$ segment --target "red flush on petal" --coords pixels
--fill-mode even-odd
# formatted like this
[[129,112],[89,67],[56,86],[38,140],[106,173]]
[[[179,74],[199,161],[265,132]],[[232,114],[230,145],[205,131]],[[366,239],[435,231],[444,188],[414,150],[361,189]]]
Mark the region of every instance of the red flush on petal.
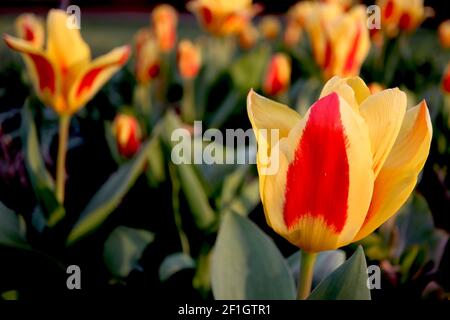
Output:
[[53,95],[55,92],[55,73],[53,68],[49,61],[45,58],[40,55],[31,53],[27,55],[31,60],[35,68],[38,77],[39,85],[39,91],[43,91],[47,88]]
[[89,90],[92,86],[95,80],[100,73],[105,67],[97,67],[88,71],[83,77],[78,87],[76,92],[76,96],[79,97],[84,91]]
[[361,25],[358,25],[356,33],[346,59],[344,67],[344,74],[347,74],[352,73],[355,67],[355,60],[361,37]]
[[323,219],[327,226],[336,232],[340,232],[344,227],[347,217],[347,204],[349,188],[349,165],[346,151],[347,139],[340,115],[339,98],[335,92],[319,100],[311,107],[309,117],[295,152],[295,158],[288,168],[287,172],[284,211],[284,220],[288,229],[294,227],[305,215]]

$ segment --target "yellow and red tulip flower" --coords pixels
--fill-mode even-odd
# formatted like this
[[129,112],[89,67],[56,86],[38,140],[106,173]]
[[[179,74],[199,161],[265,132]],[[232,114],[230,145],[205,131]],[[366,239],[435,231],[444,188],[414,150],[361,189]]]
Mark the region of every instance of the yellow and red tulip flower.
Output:
[[36,28],[29,31],[36,36],[31,37],[19,38],[8,35],[4,35],[4,40],[9,47],[21,53],[24,59],[32,82],[39,98],[46,104],[51,107],[59,114],[70,115],[76,112],[85,105],[112,76],[116,72],[127,62],[131,49],[127,46],[116,48],[107,54],[92,60],[89,46],[85,43],[77,29],[70,29],[66,27],[67,14],[61,10],[50,10],[47,17],[47,42],[44,50],[41,41],[37,42],[40,27],[36,24]]
[[291,72],[291,63],[290,59],[286,54],[282,53],[276,53],[272,58],[269,65],[264,81],[263,85],[263,89],[264,93],[271,96],[275,96],[286,92],[290,84]]
[[176,27],[177,29],[178,18],[176,10],[172,6],[165,4],[157,5],[152,12],[152,24],[158,41],[159,47],[162,52],[170,52],[174,48],[176,40],[177,32]]
[[200,47],[199,47],[188,40],[183,40],[179,43],[178,48],[177,56],[178,68],[181,76],[185,79],[192,79],[196,77],[200,69],[202,61],[201,55],[201,51]]
[[358,75],[362,64],[368,54],[370,47],[370,39],[368,30],[366,24],[366,11],[364,6],[357,6],[345,13],[339,13],[335,6],[326,5],[322,5],[308,21],[307,28],[312,45],[314,56],[316,61],[323,71],[324,78],[328,79],[335,75],[342,76],[354,76]]
[[[275,231],[300,248],[308,252],[314,252],[335,249],[366,237],[399,210],[414,189],[418,176],[428,156],[432,135],[432,127],[427,106],[425,101],[407,110],[406,94],[398,89],[388,89],[372,95],[363,81],[359,77],[349,78],[334,77],[328,81],[322,91],[320,99],[302,116],[292,109],[263,97],[252,91],[248,94],[247,111],[258,142],[257,166],[259,175],[260,194],[267,222]],[[272,134],[273,128],[279,134]]]
[[353,0],[321,0],[322,3],[331,4],[335,4],[341,6],[343,10],[349,10],[353,3]]
[[44,43],[44,27],[43,23],[40,18],[37,17],[33,14],[25,13],[27,14],[21,14],[15,21],[15,27],[17,36],[22,39],[27,41],[35,47],[39,48],[43,47]]
[[113,132],[116,138],[117,145],[119,153],[123,156],[128,158],[131,157],[138,152],[141,144],[141,132],[138,121],[133,116],[125,114],[118,114],[115,118],[113,124]]
[[253,47],[256,43],[258,41],[259,35],[258,29],[250,22],[248,22],[242,29],[239,33],[238,36],[239,43],[240,47],[246,50],[247,50]]
[[445,48],[450,48],[450,19],[441,23],[438,29],[439,40],[442,47]]
[[138,83],[142,84],[146,84],[159,75],[160,69],[160,57],[159,46],[157,40],[152,32],[148,29],[145,28],[138,31],[135,37],[136,54],[135,63],[135,73]]
[[258,5],[252,5],[252,0],[195,0],[188,3],[188,9],[195,14],[203,28],[209,32],[217,36],[222,36],[234,34],[238,34],[245,26],[261,9]]
[[447,66],[445,71],[444,74],[442,82],[442,87],[443,91],[447,94],[450,94],[450,62]]
[[314,11],[318,10],[319,4],[314,2],[306,1],[300,1],[294,5],[288,10],[287,17],[288,21],[291,21],[296,23],[300,28],[304,28],[305,27],[308,20],[310,18]]
[[380,0],[376,3],[381,7],[381,27],[389,37],[395,37],[400,30],[408,32],[414,31],[426,18],[433,15],[432,8],[424,7],[423,0]]
[[261,34],[265,39],[269,40],[273,40],[277,38],[279,34],[281,29],[281,25],[279,20],[274,16],[264,16],[261,20],[258,26]]

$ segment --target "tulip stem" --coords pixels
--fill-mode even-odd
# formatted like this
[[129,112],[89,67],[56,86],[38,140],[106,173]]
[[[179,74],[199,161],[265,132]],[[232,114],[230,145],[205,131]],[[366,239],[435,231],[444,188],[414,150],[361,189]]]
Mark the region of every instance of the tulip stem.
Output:
[[194,80],[192,79],[185,79],[183,85],[183,97],[181,103],[181,112],[182,118],[185,123],[191,124],[194,122],[195,118],[195,95]]
[[300,271],[299,275],[298,294],[298,300],[304,300],[310,295],[311,289],[314,267],[315,263],[317,254],[315,253],[309,253],[301,249],[301,254]]
[[64,204],[65,190],[65,174],[66,176],[65,167],[68,138],[70,122],[70,116],[66,115],[62,115],[59,119],[59,138],[57,158],[56,179],[56,197],[60,204]]

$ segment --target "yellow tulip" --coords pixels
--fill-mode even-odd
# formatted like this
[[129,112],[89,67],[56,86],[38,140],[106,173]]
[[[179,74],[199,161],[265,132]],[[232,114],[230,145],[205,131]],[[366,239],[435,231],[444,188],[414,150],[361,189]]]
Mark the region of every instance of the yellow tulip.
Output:
[[165,4],[157,5],[152,12],[152,16],[151,16],[153,27],[155,31],[156,36],[158,40],[159,46],[162,52],[170,52],[173,48],[175,44],[176,40],[176,31],[178,19],[176,10],[172,6]]
[[[89,46],[85,43],[77,29],[70,29],[66,26],[67,16],[63,10],[50,10],[47,17],[47,41],[45,50],[42,45],[42,41],[34,42],[33,39],[21,38],[5,35],[4,40],[9,47],[21,53],[25,62],[36,92],[40,99],[55,110],[60,115],[70,115],[76,112],[86,104],[111,77],[127,62],[131,49],[127,46],[116,48],[107,54],[92,60]],[[32,29],[33,34],[39,35],[39,27]]]
[[441,23],[438,29],[439,40],[442,47],[445,48],[450,48],[450,19]]
[[273,40],[277,38],[279,34],[281,29],[281,25],[279,20],[274,16],[264,16],[261,20],[258,26],[261,34],[265,39],[269,40]]
[[40,43],[5,35],[3,39],[10,48],[20,52],[24,59],[36,92],[40,99],[55,110],[59,114],[65,114],[70,115],[76,112],[86,104],[109,79],[127,62],[130,52],[130,48],[126,46],[115,49],[109,53],[91,61],[91,53],[89,47],[80,36],[79,30],[66,28],[67,14],[61,10],[50,10],[47,17],[47,44],[45,50]]
[[43,22],[38,18],[35,15],[26,13],[27,14],[21,14],[15,21],[16,34],[20,38],[27,41],[35,47],[40,49],[44,43],[44,29]]
[[335,75],[342,76],[355,76],[359,74],[360,68],[370,49],[370,39],[368,30],[366,26],[366,11],[364,6],[356,6],[349,11],[344,13],[336,6],[321,4],[318,8],[308,20],[306,27],[312,44],[313,52],[316,61],[323,71],[324,78],[328,79]]
[[264,92],[269,95],[274,96],[281,94],[287,91],[290,83],[291,73],[291,63],[290,59],[286,54],[282,53],[278,53],[273,56],[271,60],[264,80],[263,87]]
[[424,7],[423,0],[378,0],[377,4],[381,9],[382,14],[381,25],[382,28],[389,37],[393,37],[397,35],[400,30],[408,32],[412,32],[428,17],[434,14],[431,8],[427,7]]
[[159,46],[157,40],[152,32],[148,28],[144,28],[139,30],[135,36],[136,57],[135,60],[135,73],[138,83],[143,84],[148,84],[150,81],[158,76],[160,71],[160,55]]
[[244,28],[248,21],[260,11],[260,7],[257,5],[252,5],[252,0],[195,0],[188,3],[188,10],[194,13],[202,26],[204,28],[209,32],[218,36],[237,34]]
[[277,103],[250,91],[247,102],[248,115],[257,139],[258,146],[257,163],[259,178],[260,194],[267,222],[275,231],[300,248],[310,253],[335,249],[366,237],[399,210],[414,189],[418,176],[428,156],[432,135],[432,127],[427,106],[425,101],[407,110],[406,94],[398,89],[388,89],[372,95],[363,81],[359,77],[347,78],[334,77],[325,84],[320,97],[303,116],[287,106]]
[[178,64],[178,68],[181,75],[184,79],[191,79],[195,77],[198,73],[200,69],[202,61],[201,53],[201,49],[188,40],[182,40],[178,46],[177,58]]

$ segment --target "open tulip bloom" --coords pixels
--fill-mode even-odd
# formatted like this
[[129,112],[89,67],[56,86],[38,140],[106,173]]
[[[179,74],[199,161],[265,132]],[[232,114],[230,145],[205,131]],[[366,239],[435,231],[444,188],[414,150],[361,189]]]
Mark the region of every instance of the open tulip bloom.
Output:
[[[349,78],[334,77],[325,84],[320,97],[303,116],[286,106],[267,99],[251,91],[247,102],[248,114],[258,142],[257,164],[260,180],[260,193],[267,222],[275,231],[305,252],[314,253],[338,248],[366,237],[397,212],[412,192],[429,153],[432,134],[432,127],[427,106],[424,100],[413,108],[407,109],[406,94],[397,88],[384,90],[372,95],[363,81],[359,77]],[[276,129],[277,135],[266,133]],[[266,170],[270,167],[278,170]]]

